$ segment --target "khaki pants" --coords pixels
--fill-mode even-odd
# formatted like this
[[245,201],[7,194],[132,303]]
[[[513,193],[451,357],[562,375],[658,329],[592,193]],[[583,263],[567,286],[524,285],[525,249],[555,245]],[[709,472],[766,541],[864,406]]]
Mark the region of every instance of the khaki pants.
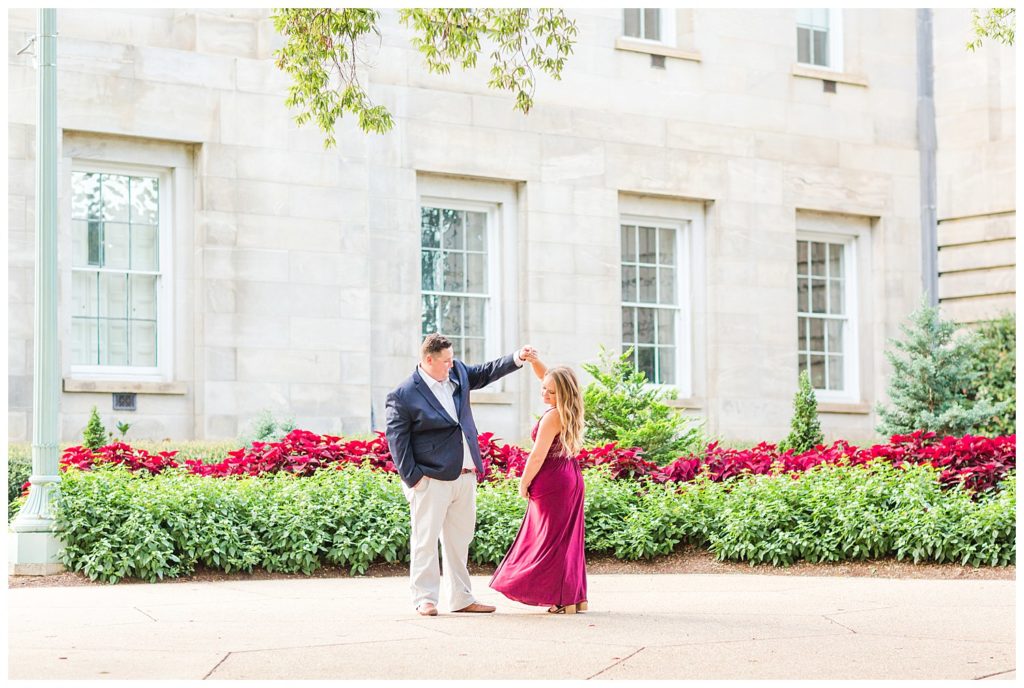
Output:
[[476,473],[461,474],[455,481],[445,481],[424,477],[414,490],[402,483],[403,492],[410,504],[411,518],[410,549],[410,584],[415,608],[426,601],[438,605],[441,581],[437,542],[439,537],[443,551],[446,597],[451,610],[461,609],[475,602],[472,592],[468,568],[468,549],[475,530],[476,505],[475,501]]

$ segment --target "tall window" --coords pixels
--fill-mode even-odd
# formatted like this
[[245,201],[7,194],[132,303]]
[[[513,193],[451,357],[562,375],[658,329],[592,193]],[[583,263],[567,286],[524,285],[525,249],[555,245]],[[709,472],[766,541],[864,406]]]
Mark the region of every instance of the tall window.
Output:
[[158,341],[161,307],[160,222],[163,191],[158,173],[118,173],[95,170],[72,171],[72,364],[76,366],[118,368],[141,371],[157,368],[160,355]]
[[833,11],[828,9],[797,9],[797,40],[798,62],[811,65],[826,67],[836,67],[831,58],[830,32],[832,27],[831,20]]
[[847,379],[852,355],[849,332],[851,321],[850,297],[853,290],[849,267],[852,244],[812,240],[797,240],[797,265],[798,363],[800,371],[808,370],[814,389],[842,392],[847,390],[851,381]]
[[490,214],[487,210],[474,210],[423,204],[421,208],[421,263],[422,297],[421,331],[423,335],[438,331],[453,341],[454,357],[477,363],[485,361],[488,326],[489,283],[488,272],[488,233]]
[[649,41],[654,41],[671,45],[675,45],[675,9],[645,8],[628,8],[623,10],[623,33],[625,37]]
[[667,225],[624,221],[621,227],[622,317],[622,352],[633,349],[633,366],[645,373],[650,381],[657,384],[676,384],[678,380],[679,320],[680,316],[679,293],[679,228]]

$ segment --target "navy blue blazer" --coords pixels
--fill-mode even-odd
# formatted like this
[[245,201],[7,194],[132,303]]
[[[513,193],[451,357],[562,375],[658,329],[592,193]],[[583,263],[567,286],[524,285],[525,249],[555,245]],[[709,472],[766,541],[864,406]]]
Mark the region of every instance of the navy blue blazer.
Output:
[[482,474],[483,468],[477,439],[478,433],[469,402],[469,391],[483,387],[518,369],[512,354],[474,367],[456,359],[448,377],[455,384],[454,397],[458,418],[458,423],[450,417],[416,368],[412,376],[389,393],[386,400],[386,435],[393,461],[403,482],[412,488],[425,475],[431,478],[450,481],[459,478],[463,464],[463,441],[467,442],[476,468]]

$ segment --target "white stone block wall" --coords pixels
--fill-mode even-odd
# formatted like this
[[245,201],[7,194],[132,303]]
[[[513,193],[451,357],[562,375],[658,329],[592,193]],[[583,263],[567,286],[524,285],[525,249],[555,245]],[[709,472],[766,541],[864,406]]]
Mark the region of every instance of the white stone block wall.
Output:
[[[845,10],[845,71],[868,85],[839,81],[836,94],[824,93],[821,80],[795,75],[795,21],[791,10],[677,10],[678,47],[699,54],[699,61],[667,57],[664,69],[652,68],[649,55],[614,49],[621,27],[621,9],[571,10],[581,36],[560,82],[541,76],[530,116],[513,111],[513,98],[488,89],[485,60],[475,70],[430,75],[393,11],[384,11],[382,40],[368,44],[364,79],[373,100],[390,108],[397,126],[387,135],[363,134],[348,116],[339,125],[337,149],[325,152],[316,127],[297,128],[283,103],[288,81],[273,65],[272,52],[281,43],[265,10],[60,10],[59,123],[67,136],[118,140],[121,152],[174,145],[191,154],[191,214],[178,247],[174,376],[187,390],[177,395],[139,394],[133,437],[235,437],[265,407],[314,431],[358,435],[384,428],[384,395],[414,370],[420,338],[419,198],[430,188],[476,188],[514,211],[501,231],[502,320],[498,354],[530,342],[551,362],[578,366],[621,344],[620,217],[647,203],[700,220],[689,267],[692,391],[685,404],[715,435],[737,441],[777,440],[786,434],[796,382],[795,241],[799,218],[810,212],[863,228],[865,272],[860,275],[860,400],[822,415],[828,437],[873,440],[874,406],[886,386],[882,349],[920,297],[920,250],[914,10]],[[29,57],[9,57],[9,423],[12,439],[27,439],[31,428],[31,299],[35,72]],[[539,384],[526,370],[475,396],[478,425],[510,441],[525,440],[540,405]],[[64,439],[75,440],[94,402],[108,418],[110,395],[75,392],[62,396]],[[35,12],[16,10],[8,13],[11,46],[34,32]],[[998,170],[1014,165],[993,150]],[[1006,232],[986,225],[972,230],[984,234]]]

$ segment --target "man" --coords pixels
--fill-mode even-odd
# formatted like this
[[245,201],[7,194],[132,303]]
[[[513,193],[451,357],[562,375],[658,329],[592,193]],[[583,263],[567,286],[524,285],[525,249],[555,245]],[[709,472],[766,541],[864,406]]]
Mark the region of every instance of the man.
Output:
[[393,461],[401,478],[403,492],[410,504],[411,518],[410,553],[410,578],[414,604],[418,614],[436,617],[440,586],[440,575],[437,542],[441,541],[448,601],[453,612],[491,613],[496,607],[477,603],[472,593],[468,567],[468,549],[475,530],[477,474],[483,471],[477,438],[478,434],[469,403],[469,390],[481,388],[520,368],[533,349],[527,345],[515,353],[478,366],[467,365],[454,359],[451,341],[439,334],[430,334],[422,342],[420,363],[412,376],[388,394],[386,404],[386,433]]

